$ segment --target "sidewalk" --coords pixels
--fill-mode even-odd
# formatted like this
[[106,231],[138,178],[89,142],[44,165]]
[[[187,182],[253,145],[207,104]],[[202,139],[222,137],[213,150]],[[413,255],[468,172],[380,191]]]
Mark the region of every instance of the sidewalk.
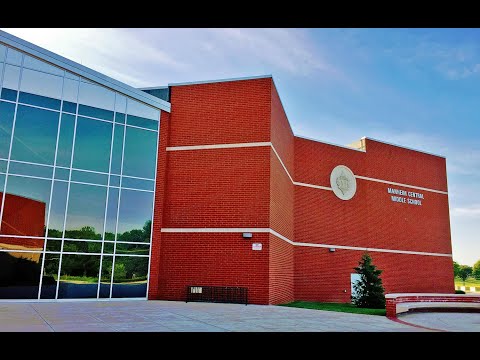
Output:
[[252,332],[371,332],[426,331],[426,330],[391,321],[385,317],[273,306],[226,304],[171,302],[167,301],[132,301],[82,302],[73,302],[30,303],[0,302],[0,331],[83,331],[92,332],[107,331],[111,332],[122,331],[149,331],[153,332],[166,331],[220,332],[229,331]]

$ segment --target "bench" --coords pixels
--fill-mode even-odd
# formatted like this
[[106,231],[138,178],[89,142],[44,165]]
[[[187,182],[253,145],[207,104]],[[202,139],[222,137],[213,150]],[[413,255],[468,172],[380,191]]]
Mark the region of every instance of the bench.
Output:
[[480,311],[480,295],[464,294],[452,294],[418,293],[400,293],[396,294],[386,294],[386,314],[388,318],[396,318],[398,314],[413,310],[432,311],[452,311],[456,310],[461,311]]

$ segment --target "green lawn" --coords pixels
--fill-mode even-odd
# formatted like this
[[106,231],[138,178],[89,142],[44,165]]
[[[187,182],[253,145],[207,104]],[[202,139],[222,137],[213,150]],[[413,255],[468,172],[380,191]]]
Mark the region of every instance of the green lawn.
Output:
[[456,277],[455,280],[455,286],[468,286],[466,287],[473,286],[480,287],[480,280],[478,280],[472,277],[466,279],[465,284],[464,283],[460,278]]
[[287,304],[281,304],[280,306],[294,307],[301,308],[321,310],[352,313],[362,314],[386,316],[386,309],[381,309],[359,308],[352,304],[348,303],[327,303],[313,302],[299,301],[295,301]]

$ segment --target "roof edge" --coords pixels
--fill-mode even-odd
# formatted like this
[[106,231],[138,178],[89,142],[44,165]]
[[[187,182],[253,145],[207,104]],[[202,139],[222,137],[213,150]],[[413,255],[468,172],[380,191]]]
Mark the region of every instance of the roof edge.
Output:
[[250,76],[246,77],[228,78],[212,80],[206,80],[189,82],[173,83],[169,83],[168,86],[180,86],[191,85],[204,84],[213,83],[226,82],[237,81],[250,80],[266,78],[273,78],[271,74],[266,75]]
[[136,88],[143,91],[146,90],[151,90],[164,89],[168,89],[168,86],[155,86],[151,87],[142,87]]
[[371,137],[364,136],[360,139],[366,139],[371,140],[382,143],[384,144],[402,148],[413,151],[418,152],[424,153],[428,155],[439,157],[446,159],[446,156],[438,154],[436,154],[421,150],[412,148],[405,146],[400,145],[388,142],[381,140],[376,139]]
[[294,134],[295,137],[303,139],[321,143],[333,146],[344,148],[350,150],[358,151],[364,153],[367,151],[359,149],[347,146],[348,145],[342,145],[329,142],[311,138]]

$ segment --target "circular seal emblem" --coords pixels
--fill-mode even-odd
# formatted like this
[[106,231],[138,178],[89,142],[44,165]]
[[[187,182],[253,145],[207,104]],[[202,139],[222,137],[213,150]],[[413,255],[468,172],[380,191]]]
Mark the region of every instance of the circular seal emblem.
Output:
[[331,173],[330,180],[331,187],[336,196],[342,200],[349,200],[355,195],[356,191],[356,179],[352,171],[347,167],[343,165],[338,165],[333,169]]

